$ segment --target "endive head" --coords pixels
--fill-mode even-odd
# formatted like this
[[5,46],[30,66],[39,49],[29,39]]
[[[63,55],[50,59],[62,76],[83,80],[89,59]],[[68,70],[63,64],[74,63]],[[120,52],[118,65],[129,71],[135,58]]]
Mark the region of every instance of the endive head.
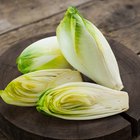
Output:
[[123,86],[120,76],[118,65],[115,57],[113,53],[109,44],[103,35],[96,26],[81,16],[77,10],[73,7],[69,7],[65,14],[64,18],[62,20],[58,26],[57,31],[57,37],[61,51],[68,62],[76,69],[97,83],[104,86],[114,89],[120,90],[124,87]]
[[70,68],[70,66],[68,62],[66,61],[61,52],[59,48],[59,47],[56,36],[52,36],[52,37],[45,38],[33,43],[23,50],[23,51],[17,59],[17,63],[19,71],[23,72],[21,73],[26,73],[38,70],[47,69],[53,69],[53,68],[57,69]]
[[6,90],[0,91],[0,94],[2,98],[6,103],[14,105],[23,106],[35,106],[37,101],[38,101],[40,95],[45,91],[50,88],[52,88],[65,83],[72,82],[77,82],[82,81],[81,77],[79,73],[80,72],[69,70],[71,69],[51,69],[47,70],[41,70],[33,72],[20,76],[9,83],[5,89]]
[[125,111],[129,108],[128,102],[128,95],[126,92],[113,90],[102,86],[90,83],[82,82],[71,82],[73,83],[69,83],[56,87],[57,88],[47,90],[40,98],[40,99],[37,104],[37,111],[42,112],[47,115],[51,115],[57,117],[70,120],[85,120],[101,118],[113,115]]

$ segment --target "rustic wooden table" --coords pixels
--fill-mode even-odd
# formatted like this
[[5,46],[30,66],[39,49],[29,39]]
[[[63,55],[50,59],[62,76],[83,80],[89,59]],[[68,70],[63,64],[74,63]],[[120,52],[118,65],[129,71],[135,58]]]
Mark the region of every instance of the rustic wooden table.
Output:
[[[57,26],[62,18],[67,7],[71,5],[76,6],[80,11],[83,15],[85,17],[95,24],[103,33],[115,40],[121,43],[125,46],[129,48],[140,57],[140,47],[139,43],[140,39],[140,0],[82,0],[29,0],[0,0],[0,55],[1,55],[12,46],[18,42],[27,39],[31,37],[37,36],[52,32],[55,32]],[[0,140],[7,140],[7,137],[0,131]]]

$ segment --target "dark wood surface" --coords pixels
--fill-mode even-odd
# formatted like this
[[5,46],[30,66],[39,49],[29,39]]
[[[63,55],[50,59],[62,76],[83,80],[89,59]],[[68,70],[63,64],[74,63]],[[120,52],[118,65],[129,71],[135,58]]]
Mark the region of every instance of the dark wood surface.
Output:
[[[140,70],[140,62],[138,57],[131,51],[124,46],[117,42],[110,39],[110,43],[113,50],[116,56],[119,65],[122,78],[125,86],[125,90],[128,91],[130,98],[130,109],[125,113],[118,115],[113,116],[106,118],[96,120],[84,121],[68,121],[51,117],[44,116],[36,111],[35,108],[29,108],[19,107],[8,105],[1,101],[0,104],[0,111],[1,115],[0,119],[1,127],[2,131],[6,133],[10,137],[18,140],[21,136],[25,139],[41,139],[45,138],[47,139],[51,138],[63,140],[61,139],[86,139],[103,140],[101,139],[110,140],[115,139],[124,140],[128,140],[132,139],[132,135],[138,135],[139,131],[139,124],[140,114],[138,106],[139,104],[139,87],[140,83],[138,73]],[[0,82],[1,80],[0,88],[3,89],[12,79],[16,77],[20,74],[17,69],[15,62],[16,57],[19,55],[24,48],[33,42],[41,38],[53,35],[55,33],[51,33],[42,36],[30,38],[27,40],[20,42],[9,49],[2,55],[0,57],[0,63],[1,67],[0,72]],[[132,122],[130,118],[133,118]]]
[[[116,55],[116,56],[119,66],[124,86],[124,90],[128,92],[129,96],[129,104],[130,108],[129,109],[126,113],[123,113],[123,117],[129,121],[131,122],[132,127],[132,131],[133,135],[138,136],[140,133],[140,60],[136,54],[135,54],[124,46],[120,44],[120,46],[117,42],[113,42],[112,45],[114,52]],[[114,47],[115,46],[117,47]]]
[[[57,26],[62,18],[67,7],[71,5],[76,6],[84,16],[92,22],[104,33],[115,40],[122,43],[126,47],[130,48],[134,53],[140,56],[140,35],[139,37],[140,31],[140,0],[113,0],[115,1],[109,0],[71,0],[73,1],[65,0],[47,0],[43,1],[37,0],[19,0],[15,1],[11,0],[0,0],[0,56],[6,52],[17,43],[32,37],[37,36],[41,36],[48,33],[55,31]],[[138,73],[139,65],[138,58],[136,62],[134,62],[133,58],[134,57],[137,58],[133,53],[132,59],[130,56],[129,59],[130,63],[125,64],[125,59],[123,63],[126,67],[132,68],[128,71],[131,73],[136,72],[137,74],[130,77],[127,75],[123,77],[123,81],[127,81],[131,85],[129,89],[125,88],[130,94],[133,101],[138,101],[134,104],[130,103],[131,104],[130,109],[126,114],[122,114],[124,118],[129,120],[132,124],[134,134],[138,135],[140,130],[138,125],[139,121],[139,116],[140,108],[138,103],[139,99],[136,91],[140,92],[140,89],[137,89],[139,86],[140,77]],[[16,66],[12,64],[7,62],[9,64],[2,64],[3,61],[0,57],[0,71],[1,79],[4,79],[4,83],[0,83],[2,87],[8,83],[10,79],[7,77],[7,73],[11,73],[11,79],[20,74],[14,70]],[[7,140],[6,135],[0,131],[0,140]],[[135,137],[135,140],[140,140],[140,137]],[[9,59],[10,53],[9,54],[6,59]],[[7,70],[7,65],[9,66],[9,70]],[[120,66],[120,70],[124,68]],[[118,53],[123,53],[122,51]],[[135,108],[135,111],[132,109]]]

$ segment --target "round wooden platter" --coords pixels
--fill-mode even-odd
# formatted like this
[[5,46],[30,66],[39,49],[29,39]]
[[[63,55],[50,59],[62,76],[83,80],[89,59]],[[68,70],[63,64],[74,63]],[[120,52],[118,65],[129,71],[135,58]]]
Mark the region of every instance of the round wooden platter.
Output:
[[[50,140],[54,139],[65,140],[83,140],[87,139],[100,140],[131,140],[133,135],[137,136],[140,131],[140,104],[139,106],[140,98],[139,94],[140,90],[140,61],[138,57],[132,52],[128,49],[119,43],[109,39],[109,42],[116,57],[118,62],[122,78],[125,88],[124,90],[128,91],[130,99],[130,108],[127,112],[120,114],[100,119],[95,120],[81,121],[70,121],[56,118],[52,117],[47,117],[40,113],[36,111],[35,107],[19,107],[6,104],[0,98],[0,129],[8,136],[12,139],[17,140],[32,140],[30,139],[37,140]],[[31,38],[27,40],[20,42],[13,46],[2,55],[0,57],[0,89],[4,89],[9,82],[13,79],[21,74],[18,72],[15,61],[17,57],[22,51],[26,47],[30,44],[40,39],[46,37],[54,35],[52,34],[48,34],[40,36]]]

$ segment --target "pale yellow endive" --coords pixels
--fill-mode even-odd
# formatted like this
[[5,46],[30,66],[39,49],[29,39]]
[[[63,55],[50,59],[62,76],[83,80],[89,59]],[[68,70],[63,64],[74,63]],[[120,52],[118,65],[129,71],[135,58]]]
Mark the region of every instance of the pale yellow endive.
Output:
[[113,115],[126,111],[129,107],[129,101],[127,92],[115,90],[101,86],[96,84],[84,82],[70,82],[72,83],[67,83],[46,91],[41,97],[37,104],[37,111],[42,112],[47,115],[51,115],[57,117],[69,120],[83,120],[96,119],[105,117]]
[[80,73],[78,71],[74,71],[69,69],[51,69],[47,70],[41,70],[29,73],[23,75],[18,77],[9,83],[5,89],[0,91],[0,94],[3,100],[8,104],[10,104],[20,106],[35,106],[37,101],[38,101],[39,97],[42,93],[50,88],[53,88],[59,85],[70,82],[77,82],[82,81]]
[[96,26],[87,20],[82,17],[79,13],[76,8],[70,7],[69,7],[65,14],[64,18],[62,20],[57,29],[57,36],[60,48],[64,56],[69,63],[76,69],[94,81],[99,84],[113,89],[120,90],[123,88],[123,87],[117,62],[112,50],[109,44],[103,35]]

